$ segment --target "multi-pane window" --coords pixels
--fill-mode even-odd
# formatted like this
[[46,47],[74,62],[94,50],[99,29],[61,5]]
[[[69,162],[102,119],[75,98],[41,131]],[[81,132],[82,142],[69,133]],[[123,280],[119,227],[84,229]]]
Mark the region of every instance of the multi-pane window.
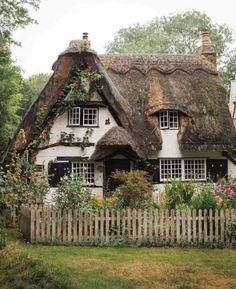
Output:
[[98,108],[91,108],[77,107],[73,107],[69,112],[69,125],[80,126],[98,126]]
[[74,178],[82,177],[84,184],[91,185],[95,184],[94,183],[95,175],[95,167],[94,163],[88,162],[73,162],[72,165],[72,174]]
[[69,124],[72,125],[80,125],[80,117],[81,113],[80,115],[81,108],[79,107],[73,107],[69,112]]
[[178,111],[174,110],[162,110],[159,112],[159,116],[160,128],[163,129],[178,129],[179,125],[178,116]]
[[174,178],[184,180],[197,180],[201,181],[206,180],[206,159],[161,159],[160,162],[160,180],[163,181],[167,181]]
[[98,121],[97,120],[98,115],[97,111],[98,112],[96,108],[83,108],[83,125],[88,126],[93,126],[97,125]]
[[205,180],[206,178],[206,161],[203,159],[188,159],[184,160],[184,179],[187,180]]
[[181,178],[181,171],[182,173],[181,164],[181,159],[161,159],[160,164],[161,169],[160,172],[161,174],[160,179],[163,181],[169,180],[175,178]]

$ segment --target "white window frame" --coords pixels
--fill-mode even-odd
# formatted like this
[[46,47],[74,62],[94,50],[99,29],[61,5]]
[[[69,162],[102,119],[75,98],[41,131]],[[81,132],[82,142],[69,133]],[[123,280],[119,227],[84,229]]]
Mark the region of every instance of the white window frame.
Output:
[[[159,113],[159,117],[160,129],[166,129],[175,130],[179,128],[179,115],[177,110],[160,110]],[[173,120],[174,118],[175,120],[174,122]],[[172,121],[171,120],[172,117]]]
[[[74,107],[70,109],[69,114],[69,125],[74,126],[80,126],[81,110],[81,108],[79,107]],[[73,112],[76,111],[77,111],[77,117],[76,119],[73,117],[75,113]],[[75,121],[76,120],[78,121]]]
[[[99,122],[99,111],[97,107],[84,107],[74,106],[76,107],[72,107],[69,111],[68,124],[70,126],[79,126],[90,127],[94,127],[98,126]],[[91,124],[87,123],[85,125],[85,112],[88,112],[91,110],[96,113],[96,116],[95,123]],[[86,116],[89,116],[89,113],[88,114],[86,113]],[[74,115],[76,115],[76,118],[74,118]],[[82,120],[81,118],[82,115]]]
[[[86,185],[90,186],[95,184],[95,163],[93,162],[72,162],[72,177],[75,178],[79,176],[83,179],[84,185]],[[85,173],[85,170],[88,170],[88,167],[90,171],[89,173]],[[81,173],[82,171],[82,175]]]
[[[94,107],[89,108],[85,107],[87,108],[82,108],[83,110],[83,126],[90,126],[95,127],[93,126],[98,126],[98,108],[92,108]],[[96,123],[92,124],[88,124],[87,122],[85,125],[85,115],[88,115],[89,117],[89,113],[87,114],[85,114],[86,109],[87,111],[91,110],[96,112]]]
[[[177,158],[166,158],[164,159],[160,159],[160,180],[161,182],[165,182],[169,181],[174,178],[177,179],[185,181],[206,181],[207,177],[206,158],[187,158],[183,159]],[[191,173],[186,173],[186,166],[188,162],[192,162],[193,164],[193,176],[192,178],[186,177]],[[170,177],[166,178],[161,176],[163,176],[165,172],[165,167],[162,166],[168,165],[168,161],[169,163]],[[175,172],[174,163],[177,165],[180,160],[181,162],[181,168],[180,168],[176,168],[176,174]],[[175,175],[178,175],[178,170],[181,169],[181,173],[179,177]],[[199,175],[202,177],[196,177],[197,172],[199,169]],[[204,166],[204,168],[201,167]]]

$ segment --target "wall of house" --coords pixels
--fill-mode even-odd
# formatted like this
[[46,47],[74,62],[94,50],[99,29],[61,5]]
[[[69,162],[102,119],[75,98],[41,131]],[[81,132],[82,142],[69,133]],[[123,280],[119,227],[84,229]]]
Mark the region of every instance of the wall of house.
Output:
[[[39,151],[36,157],[36,164],[43,165],[47,171],[49,161],[55,161],[57,157],[90,157],[95,149],[95,145],[98,141],[108,130],[117,125],[115,120],[109,110],[105,107],[99,107],[99,127],[90,127],[94,130],[88,142],[94,143],[94,145],[83,149],[77,146],[65,146],[59,145],[52,147],[40,150]],[[50,137],[49,144],[51,145],[56,143],[60,140],[61,136],[61,132],[72,133],[74,134],[75,138],[83,138],[87,129],[86,127],[70,127],[67,125],[68,121],[68,113],[67,111],[55,120],[50,132]],[[95,187],[91,188],[92,193],[98,195],[103,196],[103,173],[104,167],[103,162],[95,162]],[[110,122],[109,124],[106,124],[106,120],[109,118]],[[52,197],[48,196],[49,200]]]
[[234,124],[236,128],[236,105],[235,107],[236,103],[236,80],[232,80],[231,83],[230,89],[229,106],[230,111],[231,115],[233,118]]
[[[162,158],[200,158],[221,159],[227,159],[223,156],[222,156],[221,152],[203,151],[202,152],[196,151],[192,151],[184,152],[179,149],[179,146],[177,138],[178,130],[161,130],[163,143],[162,148],[163,149],[156,154],[150,156],[151,159]],[[230,175],[234,177],[236,177],[236,167],[232,162],[228,160],[228,175]],[[154,189],[155,187],[154,198],[157,198],[160,192],[164,191],[164,184],[155,184]]]

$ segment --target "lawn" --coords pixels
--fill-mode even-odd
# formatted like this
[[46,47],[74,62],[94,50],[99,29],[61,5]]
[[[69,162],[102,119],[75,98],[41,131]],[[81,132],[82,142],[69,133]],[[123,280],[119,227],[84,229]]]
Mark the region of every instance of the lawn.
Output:
[[6,249],[0,252],[0,289],[8,289],[65,288],[98,289],[102,288],[117,289],[123,288],[152,289],[156,288],[165,289],[195,289],[236,288],[236,250],[230,249],[209,249],[187,248],[126,248],[118,247],[114,248],[100,247],[75,247],[31,245],[17,239],[14,230],[9,230],[7,238],[8,245]]

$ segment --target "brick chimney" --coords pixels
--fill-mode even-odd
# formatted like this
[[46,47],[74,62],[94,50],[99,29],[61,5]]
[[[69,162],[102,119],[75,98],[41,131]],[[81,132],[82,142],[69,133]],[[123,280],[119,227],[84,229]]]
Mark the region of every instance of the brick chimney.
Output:
[[201,31],[201,45],[198,49],[197,52],[207,58],[208,61],[212,63],[215,67],[217,70],[217,64],[216,53],[214,45],[210,43],[209,37],[209,33],[207,29],[205,29]]

